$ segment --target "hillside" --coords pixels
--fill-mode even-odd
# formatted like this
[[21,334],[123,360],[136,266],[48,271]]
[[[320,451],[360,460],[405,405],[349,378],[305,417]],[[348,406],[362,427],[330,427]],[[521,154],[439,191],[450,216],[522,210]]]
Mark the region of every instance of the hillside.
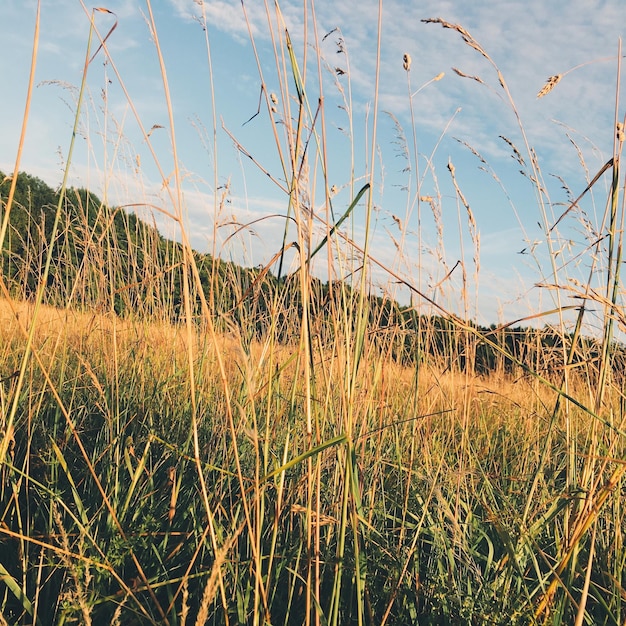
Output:
[[[56,238],[51,240],[59,194],[39,178],[20,173],[0,262],[1,272],[12,298],[31,300],[42,275],[47,251],[52,248],[52,261],[43,301],[52,306],[112,311],[121,316],[145,316],[174,322],[183,316],[183,250],[181,244],[163,237],[155,227],[121,208],[108,206],[86,189],[68,189],[62,208]],[[572,337],[549,328],[483,327],[451,317],[427,316],[389,299],[371,295],[368,299],[369,339],[402,363],[413,364],[428,356],[444,363],[444,367],[469,368],[481,374],[495,371],[521,374],[525,367],[554,377],[562,369],[566,350],[570,349]],[[225,331],[235,326],[247,342],[273,334],[283,343],[297,339],[301,333],[302,307],[301,291],[295,276],[277,278],[270,269],[246,268],[194,251],[192,257],[202,284],[203,295],[214,314],[217,326]],[[310,331],[326,346],[336,337],[337,327],[332,323],[339,308],[356,306],[356,293],[346,283],[325,283],[310,275]],[[571,355],[572,365],[584,366],[584,377],[592,376],[600,354],[594,341],[582,338]],[[201,318],[200,296],[194,280],[188,280],[195,318]],[[615,372],[626,370],[626,353],[616,344],[613,356]],[[0,209],[4,212],[10,181],[0,171]]]

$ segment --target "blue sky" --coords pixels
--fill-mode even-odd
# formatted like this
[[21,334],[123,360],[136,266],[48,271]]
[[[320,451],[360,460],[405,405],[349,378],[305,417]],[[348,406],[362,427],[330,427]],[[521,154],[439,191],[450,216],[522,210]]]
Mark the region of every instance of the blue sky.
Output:
[[[558,226],[552,245],[563,268],[554,278],[536,192],[519,170],[529,165],[524,139],[492,65],[455,32],[420,20],[438,17],[466,28],[501,70],[516,105],[528,142],[537,154],[548,198],[548,223],[554,222],[569,200],[563,182],[576,197],[611,155],[613,150],[617,45],[626,16],[622,0],[422,1],[383,0],[383,10],[371,254],[448,309],[463,312],[461,266],[444,280],[460,259],[466,267],[467,313],[482,322],[507,321],[554,307],[556,291],[534,285],[558,282],[565,287],[561,304],[569,305],[577,281],[586,281],[590,263],[589,246],[603,216],[608,180],[602,179],[582,206],[587,222],[575,210]],[[251,27],[268,94],[282,95],[271,36],[282,33],[271,8],[271,29],[262,0],[246,0],[247,26],[239,0],[152,0],[152,7],[170,86],[187,229],[194,247],[253,265],[268,262],[280,248],[287,209],[286,195],[235,146],[225,129],[279,182],[282,176],[270,116],[283,114],[287,103],[279,101],[273,115],[264,104],[259,115],[243,125],[258,109],[261,83],[248,31]],[[111,0],[100,5],[115,14],[97,13],[94,20],[102,37],[118,22],[107,42],[108,59],[101,51],[89,68],[88,92],[71,173],[72,184],[87,186],[111,204],[143,203],[164,209],[140,214],[155,220],[164,234],[176,236],[175,226],[162,211],[173,211],[152,153],[167,178],[174,168],[166,101],[145,1]],[[311,0],[305,21],[302,0],[281,0],[280,7],[300,64],[307,30],[307,93],[314,104],[318,96],[316,54],[321,54],[329,185],[334,185],[333,210],[338,218],[349,205],[353,194],[366,180],[371,153],[378,18],[377,0],[314,2],[319,48],[315,48]],[[62,179],[89,32],[91,8],[76,0],[43,1],[35,86],[21,168],[56,186]],[[13,171],[23,116],[37,7],[33,0],[4,0],[0,34],[0,68],[4,92],[0,129],[0,170]],[[470,206],[480,240],[480,261],[477,275],[471,223],[451,180],[448,164],[452,162],[459,187]],[[310,162],[314,211],[322,217],[326,200],[313,156]],[[407,295],[381,270],[373,270],[372,279],[378,287],[407,302]],[[364,238],[363,207],[356,208],[349,234],[359,243]],[[539,100],[536,96],[549,76],[565,74],[553,91]],[[147,142],[122,90],[122,82],[145,130],[153,129]],[[314,268],[321,277],[329,275],[322,253]],[[521,151],[525,165],[519,165],[503,136]],[[343,97],[351,94],[352,134]],[[213,103],[206,41],[211,53],[215,108]],[[354,187],[350,186],[351,149],[355,155]],[[410,74],[402,68],[405,52],[411,55]],[[213,143],[213,117],[217,120],[217,155]],[[319,221],[312,236],[315,242],[324,233]],[[253,222],[231,239],[234,228]],[[452,67],[483,82],[459,76]],[[340,262],[336,272],[348,272]]]

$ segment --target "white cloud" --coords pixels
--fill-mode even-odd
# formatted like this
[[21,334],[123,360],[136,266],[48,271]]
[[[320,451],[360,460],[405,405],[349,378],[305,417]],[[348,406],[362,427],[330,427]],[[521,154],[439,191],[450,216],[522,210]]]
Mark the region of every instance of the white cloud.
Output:
[[[415,100],[419,128],[440,127],[460,105],[464,110],[456,124],[466,137],[472,133],[481,149],[491,149],[500,130],[494,131],[494,120],[501,119],[515,132],[515,119],[505,103],[499,101],[489,89],[455,75],[450,68],[454,66],[470,75],[477,75],[502,97],[506,97],[499,85],[495,71],[481,55],[462,42],[458,33],[420,22],[424,18],[439,17],[467,28],[502,71],[533,144],[540,150],[550,148],[562,133],[549,122],[555,117],[586,134],[605,135],[605,149],[611,138],[611,94],[615,63],[597,64],[569,74],[552,94],[537,103],[536,94],[550,75],[564,72],[577,65],[600,57],[615,55],[617,38],[623,31],[620,4],[617,0],[590,7],[584,0],[575,0],[566,5],[546,3],[540,0],[506,2],[506,7],[496,0],[481,2],[430,2],[412,3],[401,0],[384,2],[380,104],[406,120],[409,106],[405,76],[401,66],[402,53],[409,52],[413,58],[411,81],[414,90],[442,71],[447,74],[444,80],[432,85]],[[378,1],[363,0],[356,11],[353,3],[318,3],[316,16],[320,37],[336,26],[340,27],[350,61],[352,85],[359,99],[372,101],[376,54]],[[206,0],[204,6],[213,27],[244,37],[247,30],[238,4]],[[262,41],[269,38],[267,17],[261,3],[245,2],[254,36]],[[281,2],[282,12],[288,19],[293,40],[302,43],[302,4],[294,0]],[[332,36],[322,47],[331,67],[342,64],[334,49]],[[191,6],[181,0],[172,0],[182,8]],[[554,163],[562,163],[565,154],[558,154]]]

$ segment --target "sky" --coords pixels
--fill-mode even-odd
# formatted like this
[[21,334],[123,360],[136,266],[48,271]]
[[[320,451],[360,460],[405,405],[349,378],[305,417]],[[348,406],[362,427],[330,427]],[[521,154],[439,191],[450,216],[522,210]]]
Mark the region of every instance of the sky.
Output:
[[[68,170],[71,184],[88,188],[111,205],[132,205],[139,215],[154,221],[165,236],[181,236],[169,215],[182,211],[186,231],[194,248],[249,265],[268,264],[281,248],[289,205],[279,149],[286,150],[286,118],[295,116],[297,97],[284,34],[288,31],[315,123],[305,125],[308,161],[301,173],[309,184],[308,215],[315,215],[310,235],[313,248],[327,232],[323,220],[338,220],[373,173],[372,212],[366,229],[366,194],[340,230],[362,247],[368,236],[373,265],[370,278],[376,291],[419,306],[400,281],[410,284],[446,309],[487,324],[537,315],[530,323],[544,323],[554,319],[540,313],[579,302],[574,296],[592,270],[599,285],[604,278],[593,247],[601,231],[610,175],[605,175],[551,233],[546,232],[614,153],[618,46],[626,16],[622,0],[437,0],[383,0],[381,17],[378,0],[280,0],[280,19],[273,2],[261,0],[104,0],[96,12],[79,0],[42,0],[34,87],[19,168],[58,187],[65,171],[93,15],[95,27],[90,56],[110,30],[106,43],[89,64],[75,150]],[[37,9],[36,0],[4,0],[0,30],[0,70],[4,94],[0,119],[0,171],[13,172],[18,154],[33,48]],[[325,251],[314,260],[313,271],[323,279],[349,276],[358,263],[358,254],[340,239],[331,273]],[[422,21],[431,17],[462,26],[480,48],[469,46],[458,31]],[[532,180],[531,154],[540,167],[543,203]],[[537,94],[553,75],[563,75],[551,92],[537,99]],[[164,86],[156,43],[160,46],[168,83],[171,109]],[[317,147],[324,130],[326,185]],[[294,226],[289,227],[287,242],[295,240]],[[410,55],[409,72],[403,65],[403,55]],[[315,113],[321,95],[324,109]],[[625,114],[620,100],[617,116]],[[298,267],[293,256],[288,269]]]

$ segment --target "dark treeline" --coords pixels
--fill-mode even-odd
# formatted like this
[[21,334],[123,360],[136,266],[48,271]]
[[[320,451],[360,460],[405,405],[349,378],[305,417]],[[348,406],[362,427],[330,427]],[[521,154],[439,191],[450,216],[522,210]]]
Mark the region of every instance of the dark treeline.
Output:
[[[151,316],[175,322],[183,318],[184,251],[181,245],[162,236],[156,228],[121,208],[109,207],[86,189],[69,189],[65,195],[54,231],[60,194],[36,177],[21,172],[0,257],[0,271],[10,294],[15,298],[32,299],[43,278],[46,259],[51,249],[51,266],[46,280],[45,299],[47,304],[113,311],[120,316],[136,315]],[[557,378],[563,370],[573,337],[551,328],[485,328],[446,317],[421,315],[414,308],[402,306],[389,298],[368,295],[365,310],[368,317],[368,341],[402,363],[412,364],[435,359],[444,367],[463,370],[470,369],[481,375],[493,372],[520,375],[527,369]],[[271,333],[285,343],[300,336],[303,307],[302,290],[296,274],[279,279],[269,271],[246,268],[193,251],[201,290],[221,330],[236,330],[247,343]],[[309,291],[309,336],[319,338],[322,345],[355,330],[358,293],[344,282],[325,283],[310,276]],[[569,367],[592,379],[599,366],[601,350],[596,341],[582,337],[571,354]],[[187,272],[192,316],[202,319],[199,282]],[[626,351],[617,343],[612,351],[613,371],[620,374],[626,370]],[[0,219],[4,220],[10,180],[0,171]]]

